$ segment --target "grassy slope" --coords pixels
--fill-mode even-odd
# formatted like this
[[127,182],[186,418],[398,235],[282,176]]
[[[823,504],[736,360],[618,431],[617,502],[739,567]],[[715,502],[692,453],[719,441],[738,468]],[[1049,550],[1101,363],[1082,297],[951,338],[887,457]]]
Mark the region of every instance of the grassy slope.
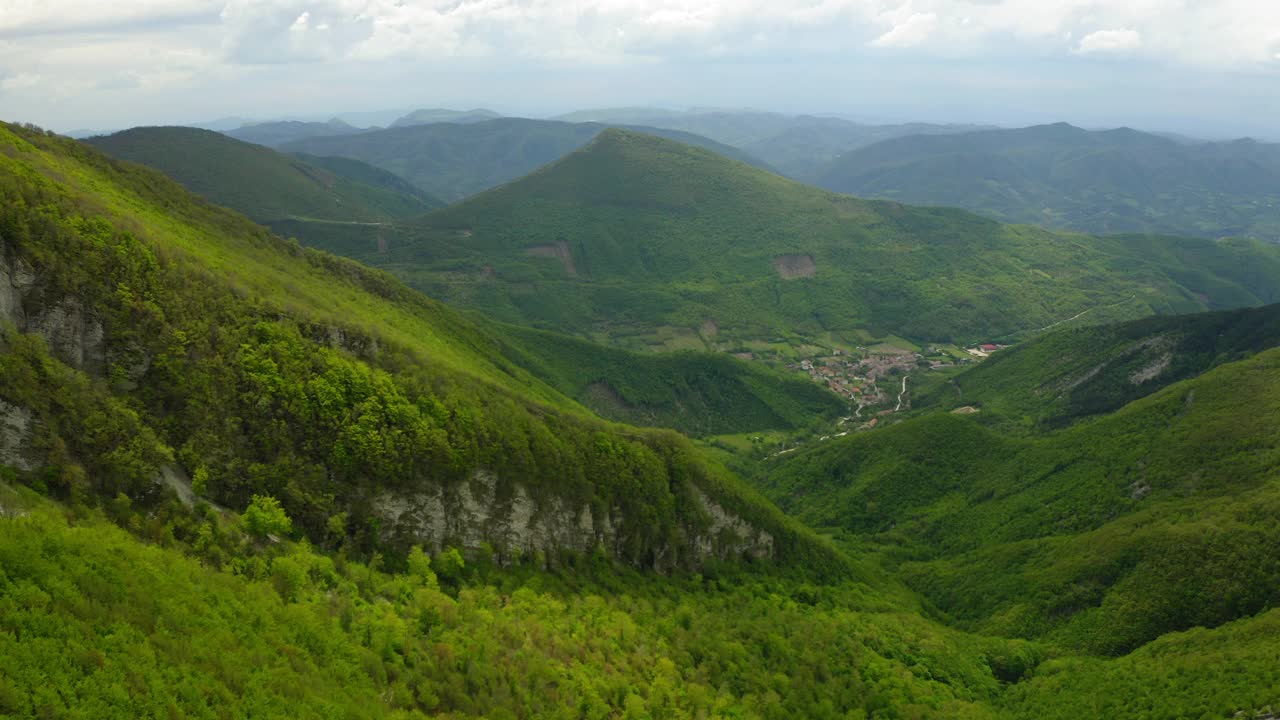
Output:
[[[148,493],[159,465],[176,460],[188,473],[207,472],[210,497],[240,508],[255,491],[275,494],[317,539],[335,514],[350,513],[349,530],[373,542],[377,529],[362,526],[368,492],[426,482],[448,484],[486,467],[511,480],[613,506],[615,492],[647,499],[626,506],[646,517],[628,530],[642,555],[687,516],[700,521],[684,494],[699,486],[761,525],[773,528],[782,553],[812,554],[817,566],[842,561],[725,472],[698,459],[688,442],[671,432],[635,430],[603,423],[504,356],[496,340],[471,321],[373,271],[281,241],[238,215],[210,206],[154,172],[113,162],[85,145],[7,128],[0,129],[0,189],[5,199],[0,234],[9,246],[10,262],[27,262],[46,287],[45,303],[68,299],[98,317],[106,328],[108,386],[99,387],[49,357],[47,349],[23,336],[6,336],[0,386],[6,398],[35,412],[47,440],[37,464],[64,467],[55,484],[76,493],[87,473],[112,479],[102,490]],[[107,452],[114,436],[140,439],[123,454]],[[75,471],[76,457],[89,464]]]
[[948,408],[967,405],[981,407],[983,421],[1007,427],[1057,427],[1091,416],[1107,413],[1174,382],[1193,377],[1219,365],[1280,344],[1280,304],[1259,308],[1190,315],[1153,317],[1120,324],[1097,326],[1050,333],[1002,352],[954,378],[950,384],[915,399],[916,405]]
[[774,463],[763,481],[768,494],[810,524],[841,527],[867,546],[889,550],[891,556],[909,560],[902,568],[910,584],[966,627],[993,633],[1045,638],[1059,645],[1099,653],[1122,653],[1170,631],[1226,622],[1280,604],[1280,547],[1270,528],[1280,507],[1280,437],[1273,430],[1280,413],[1280,350],[1269,350],[1248,359],[1222,365],[1194,379],[1173,384],[1108,416],[1061,431],[1029,438],[1014,438],[987,430],[970,418],[935,414],[829,444]]
[[187,128],[163,127],[134,129],[88,140],[90,144],[117,158],[147,165],[168,174],[192,191],[222,205],[235,209],[262,223],[303,217],[332,221],[379,222],[419,215],[441,204],[417,192],[406,192],[398,179],[381,174],[374,168],[359,168],[354,162],[343,166],[325,162],[323,166],[240,141],[216,132]]
[[637,354],[547,332],[505,325],[500,332],[510,358],[603,417],[638,425],[671,427],[683,432],[702,435],[739,432],[736,428],[802,428],[821,418],[829,419],[846,408],[846,403],[808,379],[782,375],[761,366],[742,362],[725,355],[690,351],[661,354]]
[[[517,118],[504,118],[467,124],[441,123],[404,127],[339,138],[318,138],[291,143],[285,146],[287,151],[354,158],[397,174],[434,196],[451,202],[516,179],[577,149],[599,134],[607,126],[590,123],[568,123]],[[694,135],[677,131],[648,129],[749,163],[756,162],[740,150]]]
[[1061,124],[1010,130],[991,130],[959,135],[898,138],[855,150],[836,160],[815,179],[818,185],[842,192],[919,203],[955,206],[987,214],[1007,222],[1025,222],[1097,233],[1143,232],[1189,234],[1211,237],[1245,236],[1274,241],[1280,238],[1280,207],[1273,199],[1280,190],[1280,146],[1246,142],[1189,144],[1127,129],[1091,132]]
[[[834,195],[675,142],[612,129],[587,147],[523,179],[430,215],[418,230],[398,229],[387,253],[351,252],[353,256],[392,270],[429,294],[515,322],[616,339],[666,326],[698,330],[710,319],[720,327],[720,342],[835,333],[856,344],[861,329],[922,339],[974,341],[1034,330],[1079,315],[1087,322],[1275,301],[1280,290],[1280,248],[1244,241],[1225,243],[1163,238],[1094,238],[1000,224],[955,210],[917,208]],[[817,264],[814,277],[784,281],[771,265],[777,256],[810,255]],[[528,248],[560,244],[571,255],[576,276],[557,258],[530,256]]]

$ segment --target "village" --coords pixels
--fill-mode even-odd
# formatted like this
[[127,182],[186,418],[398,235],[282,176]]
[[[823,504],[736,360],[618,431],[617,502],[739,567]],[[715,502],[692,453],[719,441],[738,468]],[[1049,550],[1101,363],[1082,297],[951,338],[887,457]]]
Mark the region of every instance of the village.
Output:
[[[909,408],[908,382],[911,376],[919,372],[938,371],[979,362],[1007,346],[993,343],[982,343],[964,349],[962,354],[928,346],[918,352],[885,345],[869,348],[856,347],[856,354],[834,349],[831,355],[802,359],[786,366],[790,369],[804,372],[813,380],[828,387],[832,392],[848,400],[854,409],[852,415],[841,420],[842,425],[854,424],[857,430],[869,430],[878,426],[882,418]],[[878,407],[872,416],[863,412]]]

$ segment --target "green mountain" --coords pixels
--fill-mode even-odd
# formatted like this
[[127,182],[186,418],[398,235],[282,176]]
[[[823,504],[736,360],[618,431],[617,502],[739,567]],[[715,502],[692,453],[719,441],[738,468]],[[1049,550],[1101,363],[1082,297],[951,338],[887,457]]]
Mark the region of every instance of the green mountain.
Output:
[[1154,317],[1113,325],[1096,326],[1050,333],[997,354],[954,378],[951,382],[915,399],[916,406],[951,408],[972,406],[983,413],[982,421],[1004,427],[1043,428],[1060,427],[1085,418],[1108,413],[1175,382],[1194,377],[1213,368],[1280,345],[1280,304],[1260,308],[1190,315]]
[[[284,150],[320,155],[350,157],[395,173],[433,196],[454,201],[516,179],[583,146],[605,129],[605,125],[508,118],[462,124],[448,122],[395,128],[352,136],[304,140],[286,144]],[[739,150],[707,139],[676,131],[647,129],[652,132],[747,162],[760,163]]]
[[177,127],[138,128],[88,140],[89,144],[115,157],[153,167],[215,203],[236,209],[253,219],[265,223],[294,219],[346,222],[381,222],[420,215],[441,204],[386,172],[352,161],[291,157],[211,131]]
[[429,108],[416,110],[395,120],[389,127],[395,128],[438,123],[455,123],[462,124],[480,122],[501,118],[500,114],[488,109],[475,109],[464,111],[436,108]]
[[[1280,570],[1272,518],[1280,503],[1280,437],[1273,429],[1280,412],[1280,349],[1254,335],[1242,344],[1220,338],[1223,363],[1194,377],[1170,384],[1115,411],[1065,429],[1020,437],[984,427],[981,414],[932,413],[882,430],[840,438],[772,461],[760,477],[762,488],[782,506],[812,525],[841,529],[851,547],[882,554],[905,580],[962,629],[1005,636],[1032,638],[1090,654],[1122,655],[1169,632],[1216,626],[1275,608]],[[1220,316],[1190,319],[1180,334],[1168,327],[1164,333],[1191,361],[1199,340],[1212,339],[1211,324],[1224,329],[1232,325]],[[1259,327],[1258,311],[1239,313],[1238,328]],[[1064,340],[1046,339],[1036,344],[1060,347],[1073,344],[1069,332]],[[1130,325],[1102,335],[1123,336],[1135,332]],[[1025,396],[1032,386],[1010,384]]]
[[518,181],[438,211],[412,226],[377,232],[381,240],[345,228],[324,246],[390,270],[433,297],[480,310],[500,319],[637,347],[712,347],[731,350],[810,343],[854,346],[891,334],[928,341],[975,341],[1024,334],[1064,322],[1090,322],[1280,301],[1280,247],[1255,242],[1136,237],[1096,238],[1001,224],[960,211],[861,200],[805,186],[701,149],[628,131],[610,130],[581,150]]
[[962,207],[1008,222],[1022,222],[1094,233],[1166,233],[1209,237],[1240,236],[1280,242],[1280,206],[1273,200],[1280,191],[1280,146],[1246,140],[1222,143],[1188,143],[1127,129],[1091,132],[1063,124],[1008,130],[988,130],[967,134],[897,138],[847,153],[813,178],[817,185],[836,191],[913,203]]
[[355,134],[367,131],[335,118],[327,122],[277,121],[246,124],[232,130],[223,131],[226,135],[242,141],[274,148],[292,141],[313,137],[323,137]]
[[555,118],[572,122],[595,122],[613,125],[644,126],[684,131],[706,137],[744,150],[787,176],[810,183],[824,167],[845,153],[883,140],[910,135],[950,134],[976,130],[977,126],[916,123],[871,125],[852,122],[842,118],[749,111],[707,110],[673,111],[650,108],[618,108],[580,111]]

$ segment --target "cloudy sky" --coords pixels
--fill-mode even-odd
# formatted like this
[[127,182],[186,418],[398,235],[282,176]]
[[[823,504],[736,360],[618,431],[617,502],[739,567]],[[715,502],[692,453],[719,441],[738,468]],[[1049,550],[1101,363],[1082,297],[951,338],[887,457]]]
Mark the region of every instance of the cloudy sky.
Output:
[[29,121],[60,130],[206,121],[221,117],[327,116],[337,112],[422,107],[488,107],[513,114],[546,115],[581,108],[626,105],[750,107],[784,111],[844,114],[867,120],[971,121],[1016,124],[1064,120],[1091,126],[1124,125],[1226,137],[1246,134],[1280,140],[1280,0],[0,0],[0,119]]

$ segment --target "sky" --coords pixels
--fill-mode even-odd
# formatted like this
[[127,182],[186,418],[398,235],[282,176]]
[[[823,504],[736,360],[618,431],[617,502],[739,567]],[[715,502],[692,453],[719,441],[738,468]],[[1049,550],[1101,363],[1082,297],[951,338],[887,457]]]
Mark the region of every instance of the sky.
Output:
[[977,122],[1010,125],[1065,121],[1089,127],[1126,126],[1220,138],[1245,135],[1280,141],[1280,0],[0,0],[0,119],[31,122],[59,131],[205,122],[220,118],[328,117],[343,112],[441,107],[482,108],[535,117],[588,108],[631,106],[750,108],[786,112],[843,115],[865,121]]

